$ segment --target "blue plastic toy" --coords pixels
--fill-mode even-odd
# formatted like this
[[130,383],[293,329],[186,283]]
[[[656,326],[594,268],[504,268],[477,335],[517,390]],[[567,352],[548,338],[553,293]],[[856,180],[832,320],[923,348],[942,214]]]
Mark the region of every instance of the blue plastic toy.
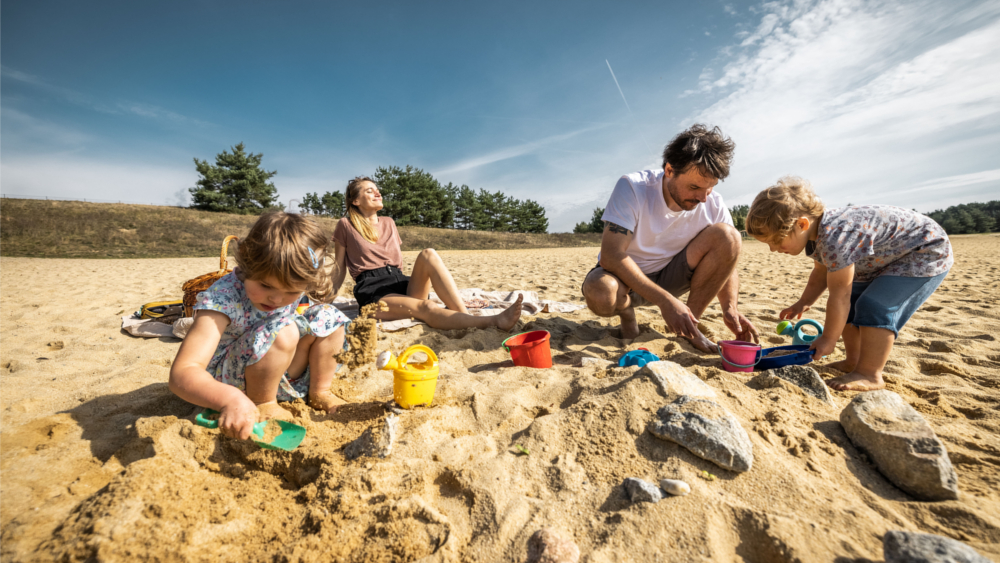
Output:
[[[811,319],[803,319],[793,325],[792,321],[782,321],[777,325],[776,332],[780,335],[793,336],[793,341],[792,345],[811,345],[814,340],[823,333],[823,327],[821,323]],[[806,326],[810,326],[814,327],[818,330],[818,334],[814,335],[806,333],[802,330]]]
[[618,363],[620,367],[633,366],[644,367],[648,362],[660,361],[659,357],[645,349],[639,349],[625,353],[620,359]]

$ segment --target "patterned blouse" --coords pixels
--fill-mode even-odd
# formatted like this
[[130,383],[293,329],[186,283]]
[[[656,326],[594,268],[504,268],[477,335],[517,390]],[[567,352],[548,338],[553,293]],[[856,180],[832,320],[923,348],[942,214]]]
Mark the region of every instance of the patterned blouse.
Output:
[[833,272],[854,264],[855,268],[854,282],[869,282],[881,275],[908,277],[932,277],[947,272],[953,264],[953,253],[947,234],[935,221],[914,211],[887,205],[872,205],[827,209],[820,220],[817,240],[807,245],[806,254]]

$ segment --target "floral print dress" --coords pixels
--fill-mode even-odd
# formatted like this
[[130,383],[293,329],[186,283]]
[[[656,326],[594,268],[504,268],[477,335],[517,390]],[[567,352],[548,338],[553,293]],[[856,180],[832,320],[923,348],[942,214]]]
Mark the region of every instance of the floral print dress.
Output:
[[[223,333],[215,353],[206,369],[216,380],[246,391],[245,372],[247,367],[259,361],[268,351],[281,329],[294,323],[297,327],[300,337],[311,334],[320,337],[328,336],[349,322],[346,316],[332,305],[312,302],[305,294],[297,301],[283,308],[265,312],[254,307],[247,295],[242,281],[232,272],[217,281],[207,290],[198,294],[194,310],[209,310],[221,312],[231,320]],[[282,378],[277,393],[277,401],[289,401],[308,396],[310,376],[308,365],[303,374],[295,379],[289,379],[286,373]],[[301,313],[296,313],[299,305],[308,305]]]

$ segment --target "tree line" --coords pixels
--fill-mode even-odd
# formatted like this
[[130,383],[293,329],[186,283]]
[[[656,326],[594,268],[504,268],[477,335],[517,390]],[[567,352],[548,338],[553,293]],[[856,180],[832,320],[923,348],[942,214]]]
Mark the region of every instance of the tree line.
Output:
[[[383,200],[383,214],[392,218],[398,226],[417,226],[471,230],[526,233],[547,233],[548,224],[544,207],[532,200],[518,200],[499,191],[490,192],[481,188],[477,191],[466,185],[442,184],[429,173],[408,165],[404,169],[397,166],[379,167],[371,177],[379,187]],[[241,214],[259,214],[272,209],[281,209],[276,188],[269,180],[278,172],[261,169],[262,154],[247,153],[242,143],[217,155],[215,165],[194,158],[196,169],[201,177],[189,191],[192,195],[191,208]],[[301,208],[312,214],[335,218],[343,217],[346,212],[344,190],[308,193],[302,199]]]

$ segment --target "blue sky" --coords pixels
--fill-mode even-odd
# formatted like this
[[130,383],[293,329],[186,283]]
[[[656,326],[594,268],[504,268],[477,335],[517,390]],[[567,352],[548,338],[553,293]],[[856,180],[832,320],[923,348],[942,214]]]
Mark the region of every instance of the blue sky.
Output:
[[2,193],[173,204],[184,202],[196,179],[192,158],[209,159],[239,142],[263,155],[284,203],[310,192],[342,190],[348,179],[381,166],[410,164],[433,173],[437,179],[538,201],[546,207],[552,232],[569,230],[605,203],[618,176],[658,165],[663,145],[682,128],[699,121],[719,126],[738,143],[731,176],[717,188],[729,205],[744,203],[783,174],[808,177],[827,204],[888,203],[926,211],[958,203],[1000,199],[1000,1],[851,0],[735,1],[622,3],[357,3],[247,1],[101,2],[7,0],[0,9],[0,185]]

